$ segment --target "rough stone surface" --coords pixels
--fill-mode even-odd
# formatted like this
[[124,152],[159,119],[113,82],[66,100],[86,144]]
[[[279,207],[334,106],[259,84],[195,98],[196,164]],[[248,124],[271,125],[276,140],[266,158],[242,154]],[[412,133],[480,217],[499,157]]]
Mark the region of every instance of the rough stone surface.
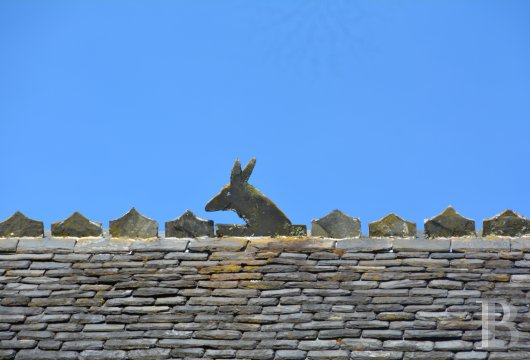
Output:
[[359,219],[349,216],[338,210],[334,210],[322,218],[311,221],[311,235],[316,237],[339,238],[355,238],[361,236],[361,223]]
[[392,213],[379,220],[369,224],[369,237],[416,237],[416,224],[405,220],[393,213]]
[[43,222],[39,221],[33,220],[27,217],[19,211],[16,211],[12,216],[0,223],[0,237],[42,237],[44,234],[44,226]]
[[230,183],[223,187],[219,193],[206,204],[205,211],[218,211],[231,210],[236,212],[240,218],[244,220],[247,225],[234,225],[218,224],[216,230],[218,236],[275,236],[279,235],[292,236],[305,236],[307,232],[304,225],[293,225],[286,215],[267,197],[256,188],[249,184],[248,181],[256,163],[256,159],[252,158],[242,171],[240,161],[236,160],[231,172]]
[[214,237],[214,224],[212,220],[199,219],[192,211],[188,210],[178,218],[165,223],[165,236],[168,237],[185,238],[208,237]]
[[448,237],[471,236],[475,235],[475,224],[474,220],[468,219],[459,214],[451,205],[443,211],[443,212],[436,216],[425,221],[424,227],[426,236],[431,238],[442,237]]
[[[65,251],[58,240],[38,251],[37,244],[47,242],[39,239],[1,239],[12,244],[0,252],[0,358],[23,359],[382,359],[468,359],[529,359],[527,341],[530,337],[527,310],[530,288],[530,249],[523,244],[521,238],[385,239],[361,239],[339,240],[312,238],[221,239],[215,238],[134,241],[118,240],[124,247],[102,246],[80,252]],[[481,349],[481,300],[508,302],[517,316],[512,320],[522,341],[509,347],[506,332],[500,330],[494,349]],[[76,244],[91,240],[79,239]]]
[[483,236],[488,236],[492,235],[501,236],[521,236],[530,234],[530,219],[524,217],[511,210],[506,210],[501,213],[491,218],[483,220]]
[[158,222],[141,215],[134,207],[127,213],[118,219],[109,221],[109,234],[114,237],[131,238],[152,238],[158,236]]
[[59,222],[52,223],[51,228],[51,232],[52,236],[69,237],[87,237],[89,236],[94,237],[101,236],[103,231],[101,223],[94,222],[90,220],[78,212],[76,212],[66,219]]

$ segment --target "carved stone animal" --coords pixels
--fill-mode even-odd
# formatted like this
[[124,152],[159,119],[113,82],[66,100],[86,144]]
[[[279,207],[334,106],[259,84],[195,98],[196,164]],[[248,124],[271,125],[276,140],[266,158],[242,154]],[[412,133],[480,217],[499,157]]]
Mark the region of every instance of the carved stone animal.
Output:
[[230,183],[223,187],[219,193],[206,204],[205,211],[218,211],[231,210],[236,212],[246,223],[246,225],[237,225],[217,224],[217,232],[219,236],[227,235],[234,236],[263,236],[286,235],[305,235],[305,226],[297,225],[293,226],[285,214],[268,198],[256,188],[248,183],[249,178],[254,168],[256,161],[253,157],[242,171],[240,160],[236,160],[231,172]]

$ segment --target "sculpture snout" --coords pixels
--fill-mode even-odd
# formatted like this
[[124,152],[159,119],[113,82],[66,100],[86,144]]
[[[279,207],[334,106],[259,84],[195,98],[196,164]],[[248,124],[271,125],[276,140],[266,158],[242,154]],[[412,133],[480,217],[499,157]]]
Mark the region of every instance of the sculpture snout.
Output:
[[228,205],[226,201],[223,200],[221,196],[217,195],[208,202],[205,207],[205,210],[209,212],[217,211],[221,211],[227,209]]

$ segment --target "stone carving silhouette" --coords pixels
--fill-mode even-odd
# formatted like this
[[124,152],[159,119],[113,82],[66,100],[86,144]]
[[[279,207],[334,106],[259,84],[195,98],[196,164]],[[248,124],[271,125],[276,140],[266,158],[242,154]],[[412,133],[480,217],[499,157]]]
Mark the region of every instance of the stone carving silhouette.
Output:
[[214,225],[213,221],[199,218],[192,211],[188,210],[179,217],[165,223],[165,237],[189,238],[193,238],[206,236],[210,237],[214,237]]
[[133,238],[152,238],[158,236],[158,222],[149,218],[148,218],[141,214],[133,207],[130,211],[118,219],[112,220],[109,223],[109,232],[112,237]]
[[353,238],[361,236],[361,224],[360,219],[352,217],[338,210],[334,210],[322,218],[313,220],[311,223],[311,236],[335,238]]
[[416,223],[405,220],[399,216],[393,213],[391,213],[380,219],[374,222],[369,223],[369,237],[416,237]]
[[236,212],[246,223],[246,225],[224,224],[217,224],[216,228],[218,236],[273,236],[277,235],[294,236],[305,236],[307,232],[305,225],[293,225],[286,215],[268,198],[256,188],[248,183],[249,178],[254,168],[256,161],[253,157],[242,171],[240,160],[236,160],[231,172],[230,179],[230,183],[223,187],[219,193],[206,204],[205,211],[220,211],[231,210]]
[[42,237],[44,234],[44,226],[43,222],[35,220],[29,218],[19,211],[16,211],[13,215],[4,221],[0,222],[0,237]]
[[51,230],[52,236],[65,237],[87,237],[91,236],[93,237],[97,237],[101,236],[103,231],[101,223],[91,221],[79,212],[74,212],[71,216],[64,220],[57,222],[51,224]]
[[446,237],[475,236],[475,221],[464,217],[457,212],[452,206],[448,206],[443,212],[432,218],[425,220],[424,224],[425,234],[427,238]]

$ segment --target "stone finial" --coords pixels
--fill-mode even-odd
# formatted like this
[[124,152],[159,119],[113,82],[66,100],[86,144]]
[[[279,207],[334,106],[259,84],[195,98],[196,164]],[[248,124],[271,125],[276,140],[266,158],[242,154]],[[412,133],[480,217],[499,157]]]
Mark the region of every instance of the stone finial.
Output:
[[193,238],[206,236],[210,237],[214,237],[214,224],[212,220],[207,220],[199,218],[192,211],[188,210],[178,218],[165,223],[165,237],[189,238]]
[[416,223],[411,222],[407,221],[393,213],[391,213],[377,221],[369,223],[369,237],[416,237]]
[[475,221],[464,217],[458,213],[456,211],[452,206],[448,206],[442,213],[430,219],[425,220],[424,227],[426,236],[431,238],[438,237],[450,237],[471,236],[475,235]]
[[530,234],[530,219],[526,218],[519,214],[511,210],[506,210],[491,218],[483,220],[483,236],[493,235],[502,236],[512,236],[512,237]]
[[29,218],[19,211],[16,211],[14,214],[2,222],[0,222],[0,237],[39,237],[43,236],[44,232],[44,225],[42,221],[33,220]]
[[311,221],[311,236],[325,237],[330,238],[344,238],[361,237],[361,223],[359,219],[349,216],[338,210],[334,210],[322,218]]
[[71,216],[64,220],[58,222],[52,223],[51,228],[52,236],[65,237],[98,237],[102,235],[102,224],[97,222],[93,222],[78,212],[74,212]]
[[230,210],[234,211],[246,222],[245,226],[236,225],[218,224],[217,229],[218,235],[237,236],[266,236],[285,235],[297,236],[306,234],[305,225],[293,225],[284,213],[268,198],[257,189],[248,183],[249,178],[254,168],[256,161],[253,157],[242,171],[240,161],[236,160],[231,172],[230,183],[223,187],[219,193],[206,204],[205,211],[217,211]]
[[150,238],[158,236],[158,222],[142,215],[133,207],[130,211],[121,217],[115,220],[111,220],[109,223],[109,232],[111,236],[129,238]]

